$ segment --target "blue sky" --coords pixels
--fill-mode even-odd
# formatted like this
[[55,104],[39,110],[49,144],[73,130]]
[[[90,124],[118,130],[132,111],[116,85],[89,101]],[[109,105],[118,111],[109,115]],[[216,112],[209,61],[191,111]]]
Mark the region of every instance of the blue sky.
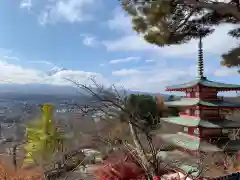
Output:
[[[0,42],[0,67],[1,71],[0,83],[17,83],[21,84],[32,83],[41,83],[61,85],[70,84],[63,78],[70,78],[78,81],[82,83],[87,83],[90,77],[95,77],[98,83],[109,85],[112,84],[120,85],[127,89],[156,92],[162,92],[165,86],[190,80],[195,77],[196,71],[195,63],[197,58],[197,41],[192,41],[187,44],[162,48],[148,44],[137,34],[131,30],[131,20],[122,10],[118,1],[106,0],[20,0],[11,1],[6,0],[0,1],[0,21],[1,25]],[[222,25],[217,28],[215,33],[204,39],[205,74],[212,80],[239,84],[240,82],[235,69],[228,69],[220,66],[221,53],[235,47],[238,42],[227,35],[226,32],[234,26],[228,25]],[[51,76],[46,72],[55,71]]]

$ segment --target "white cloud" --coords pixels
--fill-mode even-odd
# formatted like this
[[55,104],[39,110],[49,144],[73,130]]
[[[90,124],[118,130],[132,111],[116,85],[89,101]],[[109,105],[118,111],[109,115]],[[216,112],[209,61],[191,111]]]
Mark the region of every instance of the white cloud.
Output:
[[109,83],[101,74],[93,72],[87,72],[79,70],[64,70],[57,72],[51,76],[44,72],[39,70],[29,68],[25,68],[21,66],[9,63],[4,61],[0,61],[0,67],[1,71],[0,82],[2,84],[6,83],[25,84],[37,83],[42,84],[64,85],[71,85],[72,83],[66,80],[66,78],[75,81],[85,84],[87,84],[91,83],[90,79],[89,78],[93,77],[101,84],[109,84]]
[[41,64],[50,65],[54,65],[54,64],[48,61],[43,60],[41,61],[28,61],[29,63],[36,64]]
[[140,73],[140,71],[136,69],[123,69],[115,71],[114,72],[113,70],[112,75],[119,76],[127,76],[136,74]]
[[[197,53],[197,40],[191,40],[188,44],[168,46],[163,48],[158,46],[147,43],[141,36],[132,30],[132,26],[130,22],[130,17],[126,16],[123,12],[124,11],[116,10],[115,9],[113,19],[108,20],[108,26],[110,30],[117,30],[122,31],[123,35],[115,39],[111,40],[107,40],[103,41],[103,45],[105,46],[108,51],[118,52],[119,51],[125,52],[134,51],[139,52],[137,51],[146,52],[153,52],[162,56],[177,56],[182,55],[180,56],[192,55]],[[225,24],[217,27],[215,33],[203,39],[204,53],[209,54],[219,55],[238,45],[239,41],[227,35],[227,32],[237,26],[234,26],[229,24]]]
[[110,29],[116,31],[123,31],[125,33],[130,33],[132,32],[132,28],[131,19],[125,14],[123,12],[120,8],[116,8],[113,13],[113,18],[109,20],[108,20],[107,24]]
[[20,61],[21,60],[17,57],[5,55],[4,54],[3,59],[8,60]]
[[12,53],[12,50],[3,48],[0,48],[0,55],[8,55]]
[[[1,76],[0,77],[0,83],[30,84],[33,83],[59,85],[73,85],[72,83],[66,80],[66,78],[75,81],[79,82],[83,84],[90,84],[91,80],[88,78],[94,77],[98,83],[108,86],[113,83],[118,87],[122,86],[127,89],[143,91],[152,92],[164,92],[165,86],[172,84],[177,84],[192,80],[196,74],[196,67],[195,65],[188,67],[183,66],[171,67],[163,67],[159,65],[154,65],[143,68],[134,69],[121,69],[117,71],[113,71],[112,76],[105,77],[101,74],[96,72],[88,72],[81,70],[75,70],[60,68],[54,68],[54,73],[49,74],[49,73],[39,70],[31,68],[25,68],[22,66],[13,64],[6,61],[0,61]],[[205,75],[219,75],[230,76],[237,72],[236,71],[232,71],[224,74],[223,71],[214,71],[214,68],[210,69],[208,67],[205,71]],[[111,78],[118,78],[118,80],[112,81]]]
[[221,68],[223,69],[219,69],[214,72],[214,75],[217,76],[223,77],[227,76],[231,76],[238,75],[239,77],[239,74],[236,69],[232,68],[231,69]]
[[127,89],[142,91],[151,92],[164,92],[164,90],[167,85],[174,84],[179,84],[177,83],[188,81],[195,77],[196,72],[196,68],[195,66],[191,66],[187,68],[186,67],[178,68],[161,68],[161,69],[158,67],[154,68],[150,68],[150,69],[145,71],[141,71],[138,73],[132,74],[126,77],[119,80],[116,84],[118,86],[122,86]]
[[109,61],[110,64],[115,64],[129,62],[133,61],[137,61],[141,58],[137,57],[126,57],[128,58],[116,59]]
[[2,61],[0,61],[1,74],[0,79],[0,83],[13,83],[24,84],[37,82],[39,81],[39,77],[41,77],[41,72],[37,70],[27,69],[23,68],[20,66],[19,66]]
[[145,62],[150,63],[155,61],[151,59],[150,59],[145,61]]
[[44,25],[45,24],[49,23],[64,22],[68,22],[72,23],[77,22],[89,20],[93,18],[90,13],[88,14],[89,7],[93,6],[95,2],[94,0],[59,0],[57,1],[52,1],[52,3],[46,6],[45,10],[42,13],[39,18],[39,22]]
[[[8,60],[15,61],[21,61],[21,59],[19,57],[7,55],[3,55],[2,58],[3,60],[10,61]],[[25,62],[33,64],[38,64],[53,65],[51,66],[55,65],[49,61],[42,60],[40,61],[25,61]]]
[[99,73],[93,72],[87,72],[80,70],[62,69],[56,71],[50,75],[46,72],[39,70],[31,68],[25,68],[22,66],[14,64],[4,61],[0,61],[1,76],[0,77],[0,83],[30,84],[32,83],[60,85],[72,85],[72,83],[66,80],[66,78],[75,81],[85,84],[90,84],[91,82],[89,78],[94,76],[98,83],[103,84],[107,86],[113,83],[117,86],[123,86],[124,88],[136,90],[161,92],[167,84],[182,81],[195,76],[196,69],[195,66],[186,69],[185,67],[181,68],[165,68],[152,66],[147,68],[139,69],[123,69],[116,71],[112,72],[112,76],[117,76],[121,79],[117,81],[112,81],[110,77],[105,77]]
[[47,82],[50,83],[52,82],[57,85],[63,85],[70,84],[72,83],[65,80],[68,79],[69,79],[73,81],[79,82],[83,84],[87,84],[91,83],[90,77],[96,79],[97,82],[101,84],[107,85],[109,84],[108,80],[105,79],[101,74],[93,72],[89,72],[78,70],[64,70],[57,73],[56,73],[48,79],[46,77]]
[[92,47],[96,46],[98,43],[95,37],[90,35],[82,34],[84,35],[80,35],[83,37],[83,44],[87,46]]
[[32,0],[22,0],[20,4],[20,8],[25,8],[29,10],[31,9],[32,5]]
[[[137,35],[129,35],[123,36],[114,40],[107,40],[103,41],[103,45],[105,46],[108,51],[114,51],[112,52],[122,51],[126,52],[133,51],[150,51],[153,49],[157,49],[156,46],[151,45],[148,43],[144,41],[144,39],[140,38],[142,37],[136,34]],[[158,49],[159,51],[159,48]]]

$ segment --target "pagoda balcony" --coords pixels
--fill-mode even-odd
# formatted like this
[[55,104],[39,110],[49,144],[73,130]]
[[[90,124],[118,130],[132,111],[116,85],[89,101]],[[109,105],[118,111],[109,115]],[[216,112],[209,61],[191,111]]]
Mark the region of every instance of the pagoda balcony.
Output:
[[201,106],[209,108],[218,108],[235,109],[240,109],[240,103],[235,103],[227,101],[219,100],[210,100],[195,98],[181,98],[183,99],[173,101],[165,102],[165,105],[168,107],[193,107],[197,105],[197,106]]
[[[224,100],[224,96],[218,96],[214,97],[209,97],[208,98],[206,97],[201,99],[209,100],[222,101]],[[186,98],[184,99],[188,98],[186,99],[193,98],[199,98],[199,96],[191,96],[193,97],[185,96],[181,96],[181,98]]]
[[207,115],[209,116],[205,115],[205,117],[202,113],[202,115],[194,114],[188,114],[184,112],[179,112],[179,116],[185,118],[200,118],[212,120],[219,119],[217,120],[221,119],[225,119],[225,116],[223,115],[218,115],[212,116],[214,115]]
[[191,117],[195,117],[197,115],[192,115],[185,112],[179,112],[179,116],[186,116]]
[[179,112],[179,116],[180,116],[189,115],[184,112]]
[[194,118],[198,118],[201,116],[194,114],[188,114],[184,112],[180,112],[179,115],[181,117],[185,117]]
[[207,100],[222,101],[224,100],[224,97],[222,96],[214,96],[210,97],[206,96],[208,97],[204,97],[200,96],[202,97],[196,96],[189,96],[191,97],[187,96],[181,96],[181,98],[187,99],[194,98],[198,99],[196,98],[200,99],[204,100],[202,99]]
[[223,101],[224,100],[224,96],[217,96],[217,100]]

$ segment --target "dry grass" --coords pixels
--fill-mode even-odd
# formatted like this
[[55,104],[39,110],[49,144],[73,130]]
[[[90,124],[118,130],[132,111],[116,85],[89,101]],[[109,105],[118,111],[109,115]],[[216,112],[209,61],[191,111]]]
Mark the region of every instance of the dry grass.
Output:
[[9,164],[8,164],[1,159],[0,160],[0,179],[3,180],[37,180],[43,180],[43,177],[41,171],[36,168],[34,169],[24,169],[18,168],[15,172],[15,169]]

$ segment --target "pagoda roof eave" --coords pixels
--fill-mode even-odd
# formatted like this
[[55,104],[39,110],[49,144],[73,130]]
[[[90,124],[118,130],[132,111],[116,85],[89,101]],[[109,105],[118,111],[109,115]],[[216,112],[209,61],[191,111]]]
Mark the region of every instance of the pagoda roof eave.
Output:
[[220,148],[218,148],[218,147],[200,139],[199,137],[192,136],[185,133],[179,132],[175,134],[163,134],[158,136],[164,141],[187,150],[195,151],[212,152],[219,152],[224,151]]
[[240,122],[229,120],[224,119],[223,121],[222,119],[216,120],[204,120],[199,118],[193,117],[169,117],[167,118],[161,118],[164,122],[181,125],[191,127],[197,127],[212,128],[216,129],[227,128],[240,128]]
[[211,144],[206,141],[201,139],[201,138],[187,134],[182,132],[177,132],[179,133],[171,134],[167,134],[157,135],[164,141],[181,148],[192,151],[199,151],[206,152],[210,153],[227,151],[230,152],[235,152],[240,151],[240,140],[232,140],[228,141],[225,143],[223,143],[216,145]]
[[201,78],[203,79],[198,79],[185,83],[177,85],[168,86],[166,87],[166,91],[184,91],[186,89],[191,88],[197,85],[201,85],[207,87],[213,88],[217,88],[220,91],[231,91],[240,90],[240,85],[233,84],[229,84],[218,82],[211,81],[206,79],[207,78]]
[[194,172],[190,175],[194,177],[199,176],[200,172],[201,173],[198,162],[199,162],[199,158],[193,156],[185,152],[179,150],[175,150],[173,151],[159,151],[157,154],[157,156],[161,158],[162,161],[167,163],[168,165],[176,168],[184,173],[188,173],[188,172],[192,171]]
[[194,106],[199,105],[209,107],[229,108],[240,108],[240,104],[232,103],[231,103],[227,101],[221,100],[217,100],[207,101],[201,100],[197,98],[181,98],[183,99],[173,101],[165,102],[165,105],[169,107],[183,107]]
[[[190,178],[195,179],[195,177],[203,177],[207,179],[217,179],[221,177],[228,175],[224,172],[224,168],[222,165],[221,167],[217,166],[213,166],[209,169],[209,163],[210,161],[212,165],[214,162],[218,162],[222,159],[216,158],[220,156],[224,157],[223,151],[218,154],[213,155],[212,152],[204,156],[206,157],[202,159],[201,156],[194,156],[186,152],[178,150],[173,150],[175,151],[162,151],[158,152],[158,155],[161,159],[164,162],[171,167],[172,167],[178,170],[183,173],[188,174],[186,173],[192,172]],[[199,162],[201,159],[201,168],[199,168]],[[231,172],[233,173],[236,171],[234,170]]]

